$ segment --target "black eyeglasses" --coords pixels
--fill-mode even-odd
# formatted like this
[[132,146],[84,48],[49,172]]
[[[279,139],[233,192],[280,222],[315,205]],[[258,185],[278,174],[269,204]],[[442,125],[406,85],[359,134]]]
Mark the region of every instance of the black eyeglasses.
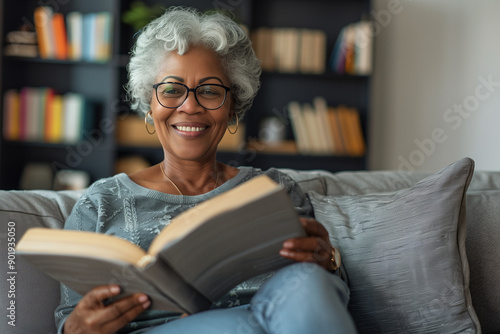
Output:
[[189,92],[193,92],[196,100],[202,107],[208,110],[212,110],[220,108],[224,103],[230,88],[220,84],[201,84],[194,88],[190,88],[182,83],[172,82],[163,82],[152,85],[156,92],[156,96],[159,103],[166,108],[176,108],[182,105],[187,99]]

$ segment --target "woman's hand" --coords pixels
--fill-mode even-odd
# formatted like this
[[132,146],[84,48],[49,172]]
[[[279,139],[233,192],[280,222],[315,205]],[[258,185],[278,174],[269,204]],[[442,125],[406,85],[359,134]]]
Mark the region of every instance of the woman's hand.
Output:
[[283,243],[283,247],[280,251],[281,256],[300,262],[309,262],[316,263],[326,269],[328,269],[331,263],[332,247],[329,240],[329,236],[327,231],[322,224],[313,219],[303,218],[299,218],[307,234],[306,237],[288,239]]
[[149,299],[146,294],[139,293],[128,296],[118,300],[106,306],[103,301],[107,299],[118,295],[121,292],[119,286],[113,285],[97,287],[88,292],[80,301],[64,323],[64,334],[79,333],[114,333],[134,319],[142,312],[149,307],[150,303]]

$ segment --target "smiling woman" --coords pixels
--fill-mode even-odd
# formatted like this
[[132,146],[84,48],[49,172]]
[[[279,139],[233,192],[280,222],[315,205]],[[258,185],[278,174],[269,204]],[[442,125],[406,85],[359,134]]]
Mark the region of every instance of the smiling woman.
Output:
[[[176,186],[182,189],[182,193],[194,195],[204,191],[203,186],[211,185],[214,181],[212,175],[219,175],[223,183],[238,172],[232,167],[221,164],[213,165],[217,146],[224,135],[231,118],[236,117],[233,107],[233,97],[231,93],[227,94],[230,83],[217,54],[204,46],[193,46],[185,54],[169,53],[165,56],[155,80],[160,84],[155,84],[156,98],[151,98],[150,109],[157,133],[164,150],[165,159],[162,163],[165,173],[170,180],[174,179]],[[211,173],[207,174],[205,180],[197,171],[199,164],[208,164],[215,169]],[[183,175],[187,169],[194,167],[196,174],[193,178],[199,183],[195,184],[188,184],[190,180]],[[140,184],[143,177],[149,178],[147,174],[139,173],[131,178]],[[166,88],[159,92],[160,87]],[[161,186],[165,183],[157,183]]]
[[345,282],[336,274],[338,253],[331,245],[326,229],[314,219],[310,201],[291,178],[275,169],[264,171],[250,167],[234,167],[216,161],[217,147],[230,123],[239,121],[250,107],[259,87],[260,67],[246,32],[228,17],[220,14],[203,14],[191,9],[173,8],[147,26],[138,38],[130,60],[128,90],[133,107],[144,113],[146,122],[154,125],[155,131],[150,133],[158,137],[165,157],[162,162],[130,175],[120,174],[95,182],[77,203],[64,228],[111,234],[131,241],[147,250],[156,234],[174,218],[186,210],[233,188],[258,175],[266,174],[285,188],[301,219],[307,236],[285,240],[278,255],[297,262],[276,272],[253,278],[240,284],[213,305],[215,309],[187,316],[172,312],[151,311],[148,296],[143,293],[131,295],[108,304],[106,300],[119,294],[120,289],[115,285],[97,287],[82,297],[62,284],[62,303],[55,312],[59,330],[65,333],[82,332],[102,333],[150,331],[164,333],[210,333],[235,332],[244,325],[247,333],[323,333],[335,328],[344,333],[353,333],[355,329],[347,308],[349,290]]

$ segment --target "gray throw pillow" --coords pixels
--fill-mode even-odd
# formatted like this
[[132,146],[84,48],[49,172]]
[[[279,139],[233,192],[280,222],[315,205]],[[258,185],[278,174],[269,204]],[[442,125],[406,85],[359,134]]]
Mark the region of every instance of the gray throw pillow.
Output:
[[308,194],[314,209],[316,219],[327,227],[333,245],[339,248],[348,277],[351,294],[349,308],[360,333],[475,333],[480,327],[477,317],[472,306],[469,288],[469,271],[465,248],[465,194],[473,173],[474,165],[472,159],[464,158],[408,188],[393,192],[339,196],[323,196],[312,192]]

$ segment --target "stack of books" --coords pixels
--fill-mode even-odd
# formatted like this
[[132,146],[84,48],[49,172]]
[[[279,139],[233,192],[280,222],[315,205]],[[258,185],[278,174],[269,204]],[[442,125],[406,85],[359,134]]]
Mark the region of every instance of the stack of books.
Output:
[[331,67],[333,71],[340,74],[361,75],[368,75],[372,73],[373,35],[374,35],[372,22],[368,21],[360,21],[360,22],[349,24],[342,29],[337,39],[331,59]]
[[42,87],[43,88],[24,87],[18,91],[13,89],[4,92],[3,135],[5,139],[15,141],[28,141],[52,143],[75,143],[82,139],[84,131],[92,128],[93,118],[93,113],[89,104],[82,95],[75,93],[67,93],[63,95],[56,94],[52,88]]
[[261,27],[252,32],[251,37],[254,50],[261,63],[262,69],[266,71],[273,71],[291,73],[307,73],[320,74],[325,71],[326,63],[326,36],[325,31],[309,29],[287,28],[275,28]]
[[36,38],[36,34],[32,31],[18,30],[7,33],[6,38],[7,45],[6,43],[4,50],[4,55],[8,56],[31,57],[38,57],[38,50]]
[[109,60],[112,54],[112,15],[108,12],[90,13],[84,14],[77,12],[71,12],[65,17],[60,13],[54,13],[50,7],[46,6],[40,6],[35,9],[34,18],[40,57],[44,59],[70,60],[75,61],[103,62]]
[[365,143],[360,118],[359,111],[354,108],[341,105],[335,107],[327,106],[326,100],[322,97],[316,97],[312,104],[308,103],[301,104],[295,101],[291,101],[288,105],[288,111],[299,154],[316,155],[362,156],[365,154]]

